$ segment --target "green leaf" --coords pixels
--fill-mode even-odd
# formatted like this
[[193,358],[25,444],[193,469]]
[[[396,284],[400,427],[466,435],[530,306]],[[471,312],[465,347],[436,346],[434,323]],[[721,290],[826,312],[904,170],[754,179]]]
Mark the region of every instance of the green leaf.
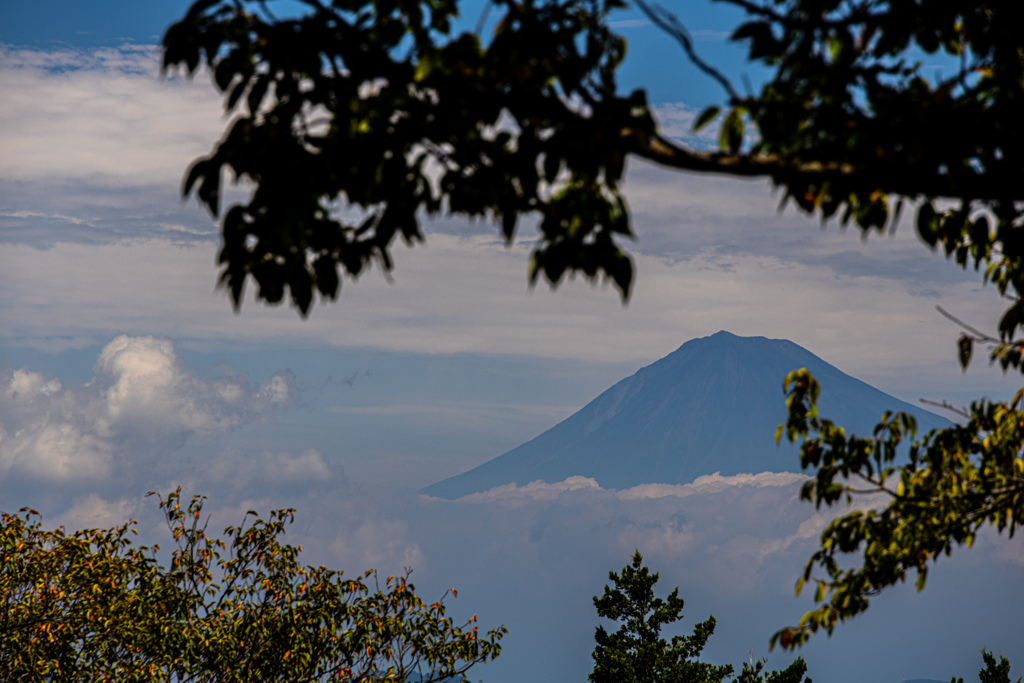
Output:
[[972,356],[973,348],[973,338],[966,334],[962,334],[958,341],[958,360],[961,367],[962,371],[966,372]]
[[938,217],[931,202],[926,202],[918,209],[916,225],[918,234],[923,241],[930,247],[934,249],[938,240]]
[[738,152],[742,144],[743,140],[744,129],[741,112],[736,108],[732,108],[726,116],[721,127],[719,140],[719,144],[722,149],[734,154]]
[[693,127],[693,132],[698,132],[713,120],[720,113],[721,109],[720,107],[713,105],[704,109],[694,122]]

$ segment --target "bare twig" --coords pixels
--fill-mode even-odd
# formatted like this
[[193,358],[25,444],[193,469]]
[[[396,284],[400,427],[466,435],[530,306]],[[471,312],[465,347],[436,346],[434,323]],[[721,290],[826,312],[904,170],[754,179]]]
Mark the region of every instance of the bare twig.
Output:
[[690,34],[676,16],[660,5],[650,5],[644,0],[635,0],[637,5],[650,20],[659,28],[676,40],[682,47],[690,61],[702,71],[714,79],[725,89],[731,100],[736,101],[740,99],[730,82],[716,69],[704,62],[695,52]]
[[492,0],[488,0],[483,7],[474,31],[477,36],[482,36],[482,32],[489,17],[493,4]]
[[969,419],[971,416],[966,408],[958,407],[954,406],[944,399],[941,402],[923,398],[918,401],[924,404],[935,406],[947,410],[965,418]]
[[936,308],[939,313],[959,326],[969,332],[975,337],[976,341],[991,343],[999,343],[1000,340],[984,333],[974,328],[955,316],[954,316],[937,304]]
[[265,15],[269,18],[271,22],[278,22],[279,20],[267,5],[266,0],[259,0],[258,4]]

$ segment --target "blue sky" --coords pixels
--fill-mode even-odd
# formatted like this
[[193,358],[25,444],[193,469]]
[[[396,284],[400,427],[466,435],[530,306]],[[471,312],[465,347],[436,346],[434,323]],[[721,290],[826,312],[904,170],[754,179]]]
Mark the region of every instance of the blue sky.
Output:
[[[719,331],[791,339],[847,372],[905,400],[1008,397],[1020,384],[979,362],[963,375],[954,361],[957,329],[934,311],[939,304],[982,329],[992,329],[1003,305],[993,290],[920,245],[906,220],[894,236],[861,236],[775,209],[777,200],[764,182],[704,178],[631,163],[625,185],[634,220],[638,283],[627,307],[611,288],[572,281],[555,292],[526,286],[529,244],[502,245],[493,226],[442,220],[429,225],[427,246],[397,250],[393,283],[372,272],[345,286],[339,303],[317,305],[307,321],[287,307],[267,308],[248,301],[237,316],[215,284],[216,225],[197,206],[179,198],[180,179],[190,160],[206,152],[225,126],[219,98],[203,74],[194,81],[159,76],[155,42],[186,2],[0,3],[0,385],[0,509],[34,505],[56,524],[112,524],[133,513],[155,534],[145,490],[182,486],[210,495],[218,526],[233,523],[246,507],[293,505],[300,510],[294,534],[313,559],[353,568],[415,566],[417,583],[429,592],[456,584],[461,596],[454,607],[512,629],[503,659],[480,674],[487,681],[584,679],[595,620],[588,600],[637,546],[688,601],[687,617],[718,616],[720,627],[708,655],[732,663],[766,653],[768,635],[807,606],[792,599],[792,585],[825,518],[794,501],[798,482],[766,474],[670,491],[606,492],[580,481],[447,503],[417,497],[416,489],[479,464],[539,434],[615,382],[691,339]],[[806,652],[815,681],[973,676],[982,645],[1013,655],[1021,630],[1022,544],[985,536],[972,552],[941,562],[923,595],[900,589],[831,639],[813,643]],[[693,72],[671,41],[627,10],[619,20],[630,43],[624,84],[648,87],[662,125],[674,136],[687,137],[694,112],[720,96],[716,86]],[[671,4],[691,30],[702,54],[736,80],[759,75],[724,38],[736,17],[716,3]],[[787,659],[776,652],[768,664],[781,667]]]

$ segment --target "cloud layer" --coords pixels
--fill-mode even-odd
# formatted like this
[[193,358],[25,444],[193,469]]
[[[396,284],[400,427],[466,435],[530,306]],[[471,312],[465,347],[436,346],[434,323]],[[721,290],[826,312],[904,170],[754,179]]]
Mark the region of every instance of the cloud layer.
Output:
[[0,118],[5,124],[2,139],[4,154],[0,156],[0,179],[51,183],[57,180],[80,179],[115,188],[171,182],[173,188],[191,159],[206,152],[221,133],[220,99],[202,73],[194,82],[184,78],[163,78],[159,72],[159,53],[155,46],[125,45],[118,48],[41,50],[0,47],[0,87],[6,95],[0,103]]
[[[206,214],[178,199],[179,180],[192,159],[207,152],[226,126],[219,97],[202,73],[193,80],[160,77],[155,47],[126,45],[116,49],[72,50],[0,49],[0,89],[11,95],[0,102],[0,240],[8,243],[0,257],[0,326],[5,343],[43,347],[101,344],[117,333],[155,334],[225,346],[236,340],[283,348],[294,344],[376,348],[402,352],[518,354],[606,362],[651,362],[688,339],[726,329],[736,333],[788,338],[886,390],[913,401],[921,394],[958,400],[961,386],[1011,388],[978,364],[965,381],[960,378],[952,347],[957,330],[932,310],[937,302],[981,328],[994,325],[1003,306],[995,291],[983,291],[977,278],[927,253],[905,225],[894,238],[819,230],[791,211],[778,214],[768,186],[763,181],[734,181],[663,171],[641,162],[631,163],[625,187],[633,213],[638,283],[627,308],[610,288],[570,281],[552,296],[543,285],[530,294],[525,282],[532,235],[525,227],[522,243],[506,249],[492,226],[442,219],[430,225],[427,245],[395,252],[397,267],[391,285],[374,272],[344,286],[340,303],[316,308],[309,323],[298,325],[294,311],[246,304],[241,318],[231,318],[226,295],[214,292],[216,227]],[[660,103],[656,109],[669,135],[687,136],[694,110],[683,103]]]
[[635,362],[638,367],[669,353],[688,339],[725,329],[737,334],[791,339],[846,371],[908,401],[924,395],[941,398],[968,385],[1013,387],[979,362],[964,379],[954,358],[954,331],[933,309],[937,301],[953,311],[972,311],[971,319],[996,319],[1001,302],[969,282],[944,285],[939,301],[882,275],[842,275],[826,265],[799,266],[774,256],[704,254],[679,263],[643,254],[636,256],[639,278],[629,307],[623,307],[613,291],[570,281],[554,294],[541,287],[529,294],[525,280],[528,246],[508,249],[485,238],[462,238],[436,233],[425,246],[397,254],[397,270],[390,285],[374,273],[346,286],[340,302],[315,309],[310,319],[301,323],[293,311],[245,302],[241,316],[231,316],[225,294],[214,291],[215,270],[210,245],[177,246],[158,240],[102,246],[62,244],[43,252],[26,246],[5,247],[7,262],[0,276],[0,322],[8,343],[40,345],[103,343],[114,331],[171,336],[224,348],[232,341],[284,348],[295,344],[335,347],[364,347],[411,353],[498,353],[570,358],[594,362]]

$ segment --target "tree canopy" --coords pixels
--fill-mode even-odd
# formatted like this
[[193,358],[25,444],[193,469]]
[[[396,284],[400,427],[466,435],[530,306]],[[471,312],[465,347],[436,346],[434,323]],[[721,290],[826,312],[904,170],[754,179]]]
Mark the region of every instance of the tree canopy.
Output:
[[[635,551],[631,562],[619,572],[609,571],[610,586],[606,585],[602,596],[593,598],[598,616],[621,623],[620,629],[610,635],[601,625],[595,631],[594,669],[587,679],[592,683],[721,683],[734,674],[732,665],[715,665],[698,660],[717,623],[714,616],[696,624],[690,636],[673,636],[670,641],[661,636],[662,629],[682,619],[683,602],[676,587],[665,599],[655,596],[654,588],[660,576],[645,566],[640,551]],[[786,669],[764,672],[764,661],[745,663],[737,683],[811,683],[810,678],[804,679],[807,663],[798,656]]]
[[734,673],[731,665],[716,666],[697,660],[715,628],[716,621],[713,616],[695,625],[691,636],[674,636],[669,643],[660,635],[663,627],[681,619],[684,602],[675,588],[665,599],[656,597],[653,590],[659,576],[643,565],[642,555],[637,551],[629,564],[618,573],[610,570],[609,577],[614,587],[606,586],[602,596],[593,598],[598,616],[623,623],[616,633],[610,634],[600,625],[595,632],[594,668],[589,677],[590,683],[666,683],[670,681],[684,683],[719,683]]
[[[533,254],[530,277],[557,282],[569,271],[610,278],[627,297],[634,272],[620,239],[633,233],[620,187],[625,161],[631,154],[677,170],[768,177],[803,211],[878,231],[893,223],[904,201],[915,203],[920,235],[962,264],[987,265],[986,277],[1017,297],[1024,287],[1019,202],[1024,200],[1024,135],[1017,124],[1024,116],[1024,39],[1016,29],[1017,4],[1009,0],[978,2],[934,0],[724,0],[749,14],[731,37],[748,45],[750,59],[773,70],[759,94],[740,95],[725,77],[699,59],[681,21],[642,0],[637,4],[677,40],[702,69],[724,86],[726,100],[718,152],[695,151],[659,133],[643,89],[620,94],[616,79],[627,42],[610,27],[609,14],[625,6],[624,0],[492,0],[500,17],[492,37],[454,30],[458,0],[302,0],[308,14],[279,20],[264,0],[199,0],[164,36],[164,69],[209,67],[233,118],[225,137],[190,169],[184,187],[222,219],[221,279],[239,307],[246,282],[252,277],[260,300],[277,303],[287,297],[306,314],[316,295],[336,297],[343,274],[357,275],[373,261],[390,270],[389,248],[398,235],[410,243],[423,239],[422,218],[442,213],[495,220],[510,241],[522,216],[538,216],[541,238]],[[223,210],[220,201],[224,172],[254,184],[248,201]],[[921,52],[956,57],[960,69],[937,80],[927,78]],[[999,329],[1010,335],[1021,316],[1015,303]],[[699,116],[698,128],[716,118],[718,106]]]
[[[979,679],[980,683],[1013,683],[1009,673],[1010,667],[1010,663],[1005,657],[1000,656],[997,662],[995,655],[983,649],[981,652],[985,667],[979,670]],[[963,683],[963,677],[951,679],[951,683]],[[1023,677],[1018,677],[1015,683],[1021,683]]]
[[365,683],[463,681],[470,667],[498,656],[504,627],[480,635],[474,617],[461,627],[445,616],[443,601],[428,603],[417,595],[407,576],[381,578],[372,570],[348,580],[337,570],[298,564],[298,547],[282,544],[279,538],[293,518],[293,510],[275,510],[264,520],[251,511],[241,526],[225,528],[223,538],[207,537],[201,496],[183,505],[179,490],[159,501],[175,543],[168,568],[157,563],[157,547],[137,546],[133,521],[111,529],[87,529],[71,533],[43,530],[37,513],[3,514],[0,537],[0,679],[7,681],[337,681]]
[[[969,329],[960,339],[960,363],[969,364],[975,342],[991,342],[991,358],[1005,369],[1020,368],[1024,344],[1018,337],[1024,318],[1024,36],[1019,29],[1019,3],[1013,0],[724,0],[748,15],[731,36],[772,73],[758,93],[743,94],[697,54],[681,19],[643,0],[635,3],[676,40],[688,58],[724,88],[724,103],[699,115],[697,128],[719,121],[719,150],[695,150],[660,133],[643,89],[620,93],[616,77],[627,47],[608,18],[625,0],[491,0],[499,19],[492,37],[454,29],[458,0],[302,0],[306,15],[278,19],[266,0],[198,0],[164,36],[164,69],[209,67],[233,121],[211,153],[192,164],[184,184],[221,221],[220,277],[238,307],[251,277],[259,300],[275,304],[288,298],[304,316],[317,297],[336,298],[344,277],[358,275],[374,262],[387,272],[396,236],[412,244],[423,239],[422,220],[439,213],[495,221],[509,242],[523,217],[537,217],[540,233],[528,276],[556,284],[569,273],[611,280],[625,298],[633,280],[632,263],[621,242],[633,232],[621,187],[626,160],[633,155],[673,169],[768,179],[802,212],[876,232],[894,226],[904,205],[912,207],[920,238],[964,268],[974,267],[1010,301],[993,338]],[[966,411],[965,425],[931,433],[911,447],[910,464],[896,464],[896,445],[915,437],[912,419],[886,415],[873,437],[854,437],[816,415],[814,378],[798,375],[788,378],[790,418],[783,430],[789,439],[804,439],[801,460],[817,474],[803,494],[821,505],[849,500],[859,477],[891,501],[881,513],[854,512],[828,527],[798,586],[823,567],[817,598],[830,601],[775,638],[787,648],[867,608],[868,597],[916,572],[922,587],[930,561],[972,541],[984,523],[1012,535],[1024,511],[1023,394],[1009,403],[980,402]],[[221,182],[228,176],[252,183],[247,201],[221,208]],[[940,54],[957,64],[950,74],[930,76],[923,56]],[[840,571],[836,557],[859,554],[862,568]]]

